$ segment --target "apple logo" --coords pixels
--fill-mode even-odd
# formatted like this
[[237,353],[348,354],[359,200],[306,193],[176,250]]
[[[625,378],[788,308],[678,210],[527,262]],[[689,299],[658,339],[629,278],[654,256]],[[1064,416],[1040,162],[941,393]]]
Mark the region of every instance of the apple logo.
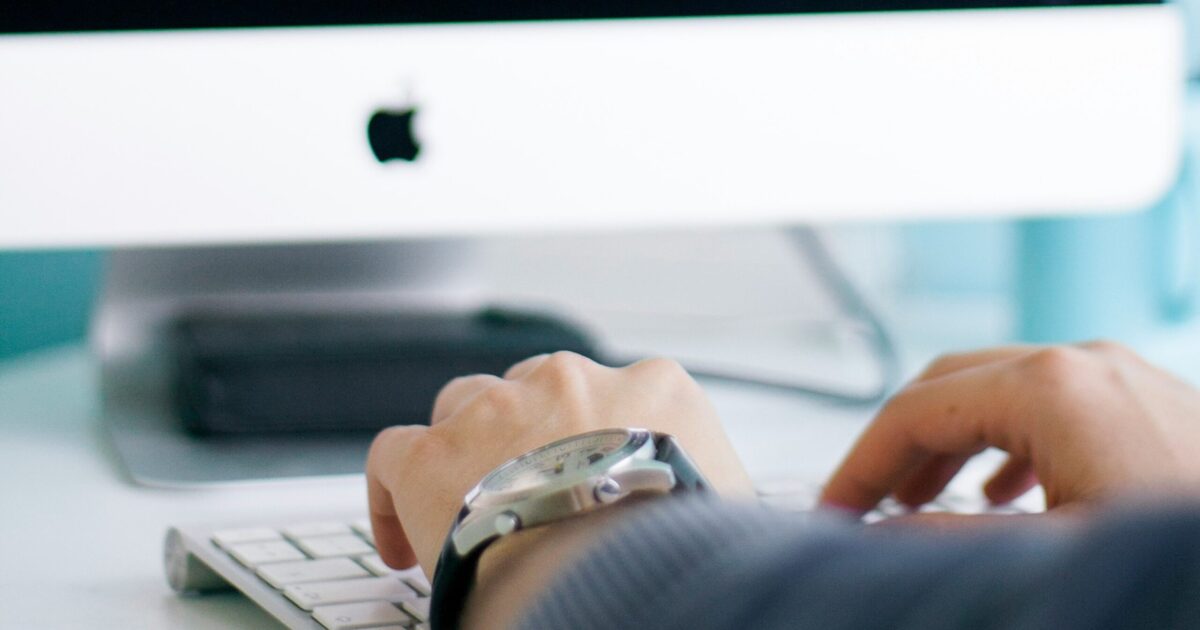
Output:
[[367,136],[370,147],[376,159],[383,164],[392,160],[414,161],[420,153],[421,146],[413,131],[412,124],[416,111],[415,107],[399,110],[380,109],[373,113],[367,125]]

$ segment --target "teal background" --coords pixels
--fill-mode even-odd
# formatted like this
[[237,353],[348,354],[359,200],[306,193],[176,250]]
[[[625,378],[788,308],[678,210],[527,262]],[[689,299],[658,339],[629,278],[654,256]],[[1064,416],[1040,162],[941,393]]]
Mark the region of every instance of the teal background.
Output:
[[1004,294],[1009,292],[1015,281],[1016,268],[1013,264],[1018,222],[1007,220],[963,220],[947,221],[922,221],[898,227],[901,250],[901,269],[897,281],[901,292],[914,295],[962,295]]
[[36,349],[79,340],[85,336],[90,310],[98,288],[104,257],[99,251],[40,251],[36,252],[0,252],[0,360]]

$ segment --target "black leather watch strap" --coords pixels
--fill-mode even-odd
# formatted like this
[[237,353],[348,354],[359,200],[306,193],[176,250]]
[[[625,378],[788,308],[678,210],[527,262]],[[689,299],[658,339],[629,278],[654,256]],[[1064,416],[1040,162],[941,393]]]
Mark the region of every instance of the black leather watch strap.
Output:
[[[491,541],[487,541],[476,546],[471,552],[464,556],[459,554],[453,545],[453,535],[448,535],[435,567],[430,606],[430,623],[432,630],[457,630],[461,622],[461,613],[476,576],[479,562],[483,552]],[[455,525],[463,520],[470,511],[465,505],[455,520]]]
[[676,483],[671,493],[677,493],[697,491],[706,491],[710,489],[709,483],[703,476],[695,464],[680,446],[675,438],[670,435],[658,435],[656,439],[656,460],[669,464],[673,469],[676,479]]

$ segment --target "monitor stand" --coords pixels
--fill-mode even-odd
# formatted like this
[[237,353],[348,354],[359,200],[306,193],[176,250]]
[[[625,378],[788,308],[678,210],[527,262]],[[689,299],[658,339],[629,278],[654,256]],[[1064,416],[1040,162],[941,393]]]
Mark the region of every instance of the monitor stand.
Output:
[[230,308],[246,311],[292,309],[327,311],[345,309],[372,311],[417,308],[467,309],[478,305],[470,246],[463,242],[419,241],[411,242],[174,248],[114,251],[109,257],[105,280],[92,325],[91,342],[99,359],[103,422],[125,471],[136,484],[172,487],[221,484],[274,479],[361,473],[372,435],[363,433],[222,438],[197,437],[187,433],[173,409],[169,394],[171,371],[165,335],[174,315],[193,309]]

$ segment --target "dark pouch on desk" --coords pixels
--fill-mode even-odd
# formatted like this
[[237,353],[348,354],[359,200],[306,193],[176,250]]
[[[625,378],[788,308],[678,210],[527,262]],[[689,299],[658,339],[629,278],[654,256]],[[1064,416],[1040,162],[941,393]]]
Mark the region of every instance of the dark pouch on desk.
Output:
[[594,357],[592,345],[582,332],[554,318],[508,311],[488,310],[476,313],[332,314],[241,314],[196,313],[180,317],[172,330],[175,367],[175,405],[187,429],[196,434],[250,434],[344,430],[375,430],[397,424],[427,424],[436,394],[453,377],[476,373],[502,374],[510,365],[536,354],[567,350]]

